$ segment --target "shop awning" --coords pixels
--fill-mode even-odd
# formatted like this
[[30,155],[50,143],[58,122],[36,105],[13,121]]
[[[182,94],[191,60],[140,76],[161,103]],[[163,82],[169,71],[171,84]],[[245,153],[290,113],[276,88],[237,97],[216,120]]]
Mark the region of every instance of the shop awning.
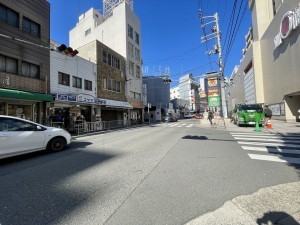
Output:
[[106,107],[117,108],[119,108],[132,109],[133,107],[130,103],[126,102],[118,101],[110,100],[106,99]]
[[16,90],[4,89],[0,89],[0,97],[2,98],[19,99],[31,100],[42,101],[52,102],[53,100],[53,96],[51,95],[37,93],[21,91]]

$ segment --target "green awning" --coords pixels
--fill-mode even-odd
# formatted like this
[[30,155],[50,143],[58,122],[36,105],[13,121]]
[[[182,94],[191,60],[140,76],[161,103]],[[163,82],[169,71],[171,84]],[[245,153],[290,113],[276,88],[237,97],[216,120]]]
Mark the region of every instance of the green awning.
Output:
[[4,98],[17,99],[23,99],[30,100],[43,101],[52,102],[53,100],[53,96],[51,95],[37,93],[21,91],[16,90],[4,89],[0,89],[0,97]]

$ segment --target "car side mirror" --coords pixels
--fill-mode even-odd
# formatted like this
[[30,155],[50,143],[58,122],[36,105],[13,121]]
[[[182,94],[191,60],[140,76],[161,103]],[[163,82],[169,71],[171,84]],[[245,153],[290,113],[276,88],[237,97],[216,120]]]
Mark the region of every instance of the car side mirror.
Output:
[[46,129],[38,125],[36,127],[36,131],[44,131]]

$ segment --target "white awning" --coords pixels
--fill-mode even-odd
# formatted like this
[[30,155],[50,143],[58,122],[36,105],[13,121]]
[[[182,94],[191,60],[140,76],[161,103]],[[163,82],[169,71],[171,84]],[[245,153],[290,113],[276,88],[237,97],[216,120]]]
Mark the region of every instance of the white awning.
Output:
[[130,103],[126,102],[112,100],[106,99],[106,107],[117,108],[121,108],[132,109],[133,107]]

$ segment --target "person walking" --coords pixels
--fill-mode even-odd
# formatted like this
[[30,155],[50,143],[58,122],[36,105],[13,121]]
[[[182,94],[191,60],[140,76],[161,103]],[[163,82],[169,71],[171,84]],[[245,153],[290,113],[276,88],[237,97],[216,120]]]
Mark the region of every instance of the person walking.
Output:
[[208,112],[208,121],[209,119],[211,126],[213,124],[212,121],[212,120],[214,116],[212,111],[210,109]]
[[268,120],[270,120],[272,116],[272,112],[270,108],[269,109],[268,105],[266,105],[264,110],[265,120],[265,126],[267,124]]

